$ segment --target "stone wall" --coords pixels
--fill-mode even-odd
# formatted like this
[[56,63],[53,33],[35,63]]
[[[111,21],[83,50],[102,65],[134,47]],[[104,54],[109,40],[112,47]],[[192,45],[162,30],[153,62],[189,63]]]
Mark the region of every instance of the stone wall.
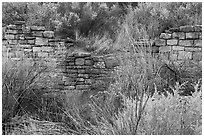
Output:
[[[17,22],[13,25],[6,26],[3,30],[5,29],[2,42],[3,58],[7,57],[11,58],[15,60],[20,60],[22,56],[35,61],[42,61],[49,67],[54,68],[48,72],[53,78],[56,82],[53,88],[54,91],[60,91],[83,90],[102,90],[106,89],[111,81],[111,74],[115,66],[119,65],[119,61],[116,56],[112,55],[102,55],[104,56],[95,55],[89,52],[78,49],[73,50],[75,42],[66,39],[56,39],[53,31],[46,31],[44,26],[36,26],[26,27],[24,22]],[[157,39],[152,46],[152,52],[159,55],[164,56],[178,63],[186,59],[195,61],[201,64],[202,52],[201,53],[202,45],[202,26],[182,26],[179,28],[173,28],[161,34],[160,38]]]
[[160,38],[156,40],[153,46],[160,55],[163,55],[169,59],[177,63],[182,62],[182,61],[187,59],[188,60],[197,61],[195,62],[201,63],[202,57],[202,26],[200,25],[196,25],[198,26],[182,26],[178,28],[172,28],[168,30],[164,33],[161,33]]

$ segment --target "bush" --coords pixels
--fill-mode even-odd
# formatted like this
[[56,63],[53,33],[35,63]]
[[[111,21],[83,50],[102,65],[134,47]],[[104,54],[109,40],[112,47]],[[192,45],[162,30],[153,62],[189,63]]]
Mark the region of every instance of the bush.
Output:
[[194,85],[195,91],[192,95],[193,96],[180,96],[179,93],[182,92],[182,87],[186,84],[184,83],[181,85],[177,84],[174,88],[174,97],[172,94],[168,94],[168,98],[162,95],[154,94],[153,98],[149,100],[148,100],[146,108],[140,124],[139,129],[143,134],[154,135],[195,135],[202,134],[202,91],[197,88],[198,87],[200,83],[198,81],[198,83]]
[[42,74],[45,70],[46,68],[38,66],[40,65],[36,63],[31,63],[30,60],[14,61],[8,58],[8,59],[3,60],[2,71],[2,113],[3,111],[2,117],[2,121],[3,123],[8,122],[16,115],[20,114],[20,112],[24,114],[29,112],[28,111],[28,110],[33,111],[38,107],[40,106],[39,102],[40,98],[39,97],[43,94],[42,90],[40,93],[39,91],[45,86],[40,84],[38,80],[42,79]]

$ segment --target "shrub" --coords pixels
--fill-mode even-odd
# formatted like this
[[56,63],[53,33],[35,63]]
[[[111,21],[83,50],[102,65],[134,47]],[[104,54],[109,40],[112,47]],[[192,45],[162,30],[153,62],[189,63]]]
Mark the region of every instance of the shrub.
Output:
[[197,90],[197,88],[200,83],[198,82],[195,86],[194,84],[195,91],[192,96],[180,96],[179,94],[182,90],[182,86],[186,85],[184,83],[180,85],[177,82],[177,85],[173,88],[174,92],[174,97],[172,94],[168,94],[168,98],[162,95],[154,94],[153,98],[149,100],[148,100],[146,108],[139,127],[139,131],[144,134],[163,135],[182,135],[199,134],[203,134],[201,133],[202,121],[201,119],[202,115],[202,92],[201,90]]
[[8,58],[8,59],[3,60],[2,71],[2,113],[3,111],[2,118],[2,122],[9,122],[11,118],[17,115],[21,112],[26,113],[28,113],[28,110],[34,110],[41,105],[39,105],[39,96],[43,94],[43,92],[38,90],[43,88],[41,87],[45,86],[38,82],[42,77],[42,74],[46,68],[44,67],[40,67],[40,65],[39,64],[30,62],[30,60],[14,61]]

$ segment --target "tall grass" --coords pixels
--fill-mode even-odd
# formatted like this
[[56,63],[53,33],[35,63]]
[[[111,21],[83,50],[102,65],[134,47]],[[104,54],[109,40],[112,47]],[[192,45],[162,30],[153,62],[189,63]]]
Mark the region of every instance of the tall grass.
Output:
[[46,68],[44,67],[39,66],[39,64],[29,61],[31,60],[14,61],[8,58],[4,59],[3,58],[2,67],[2,120],[4,124],[4,122],[8,122],[12,119],[11,118],[20,113],[20,111],[24,113],[27,113],[26,108],[34,109],[33,106],[28,106],[31,104],[27,104],[32,100],[32,104],[37,104],[39,97],[38,99],[39,94],[41,94],[44,92],[37,92],[36,89],[38,89],[42,88],[42,86],[40,82],[39,84],[39,80],[41,77]]
[[168,94],[168,97],[162,96],[163,95],[154,94],[153,98],[149,100],[148,100],[144,115],[141,121],[140,129],[139,130],[145,134],[162,135],[190,135],[194,134],[195,135],[202,134],[202,91],[197,89],[200,83],[198,81],[198,83],[194,85],[195,91],[192,96],[181,96],[180,97],[179,92],[181,92],[182,88],[185,84],[185,83],[181,84],[181,85],[177,83],[173,90],[174,90],[174,97],[172,94]]

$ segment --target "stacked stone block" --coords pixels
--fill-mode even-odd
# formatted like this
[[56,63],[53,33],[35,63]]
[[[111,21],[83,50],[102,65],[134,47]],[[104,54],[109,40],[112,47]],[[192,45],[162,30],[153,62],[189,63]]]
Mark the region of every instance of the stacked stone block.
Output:
[[70,55],[67,54],[67,56],[65,62],[65,74],[63,79],[65,88],[65,90],[90,90],[88,89],[95,90],[105,90],[108,86],[112,79],[111,74],[112,73],[115,66],[119,65],[119,63],[116,57],[108,56],[99,56],[93,55],[90,53],[82,52],[78,52]]
[[160,37],[159,39],[155,41],[155,46],[159,47],[159,53],[164,55],[169,59],[177,62],[181,61],[186,60],[186,59],[200,62],[202,59],[202,26],[200,25],[196,25],[198,26],[182,26],[178,28],[172,28],[167,31],[165,32],[167,33],[161,33]]

